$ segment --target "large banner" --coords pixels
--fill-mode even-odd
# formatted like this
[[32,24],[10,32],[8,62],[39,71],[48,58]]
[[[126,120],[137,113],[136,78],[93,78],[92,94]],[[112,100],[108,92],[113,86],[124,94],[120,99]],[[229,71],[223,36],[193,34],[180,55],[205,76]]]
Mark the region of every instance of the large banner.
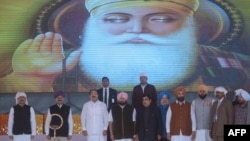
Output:
[[220,85],[230,89],[242,88],[249,90],[250,80],[250,24],[248,24],[250,20],[249,0],[199,0],[178,0],[174,2],[166,0],[85,0],[43,0],[1,0],[0,7],[0,93],[13,93],[18,91],[31,92],[52,92],[56,90],[62,90],[70,92],[85,92],[92,88],[101,87],[101,78],[106,75],[110,80],[110,85],[120,91],[132,91],[133,86],[139,83],[139,73],[146,73],[148,77],[148,82],[156,86],[157,90],[171,90],[180,85],[185,86],[188,91],[196,91],[197,85],[203,83],[213,88]]

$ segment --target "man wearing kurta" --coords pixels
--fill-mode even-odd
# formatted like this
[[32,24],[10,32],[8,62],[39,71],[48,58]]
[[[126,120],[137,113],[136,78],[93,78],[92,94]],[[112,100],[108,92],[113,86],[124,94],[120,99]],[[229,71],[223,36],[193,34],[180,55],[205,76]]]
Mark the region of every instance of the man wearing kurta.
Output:
[[161,139],[160,141],[170,141],[168,140],[167,140],[166,133],[166,114],[170,104],[169,102],[170,96],[171,95],[170,92],[166,91],[162,91],[158,96],[158,107],[160,110],[162,118],[162,122],[163,128],[162,126],[163,131],[162,129]]
[[167,112],[167,119],[166,123],[167,133],[167,139],[171,140],[172,141],[190,141],[194,139],[195,137],[196,126],[196,122],[194,110],[190,102],[185,101],[185,97],[186,91],[184,87],[182,86],[178,86],[174,91],[176,97],[176,101],[170,104],[170,106]]
[[[73,122],[72,113],[71,109],[69,105],[64,104],[65,93],[62,91],[56,91],[54,95],[54,97],[56,102],[57,103],[49,107],[46,119],[45,126],[45,132],[47,136],[47,139],[51,141],[67,141],[71,139],[72,138],[73,126]],[[58,126],[56,131],[54,134],[54,129],[49,128],[54,125],[55,127],[55,125]],[[59,115],[57,116],[52,116],[54,115]],[[61,118],[61,119],[59,118],[60,116]],[[60,126],[61,124],[61,128]]]
[[9,113],[8,126],[8,135],[10,139],[10,140],[17,141],[31,141],[34,137],[36,134],[36,126],[35,113],[33,107],[32,107],[28,105],[27,96],[24,92],[17,92],[15,99],[16,99],[16,105],[12,107],[11,108]]
[[82,109],[81,116],[82,130],[82,134],[87,137],[87,141],[106,141],[107,139],[108,118],[108,112],[107,107],[105,103],[98,100],[98,97],[97,90],[93,89],[91,89],[89,93],[89,96],[90,100],[84,104]]
[[208,96],[208,88],[206,85],[202,84],[198,86],[197,94],[198,92],[198,97],[192,101],[192,107],[194,108],[196,120],[196,134],[195,141],[211,141],[211,138],[209,134],[210,130],[209,128],[211,108],[214,101],[214,98]]
[[109,114],[109,124],[111,136],[111,140],[114,141],[132,141],[135,136],[135,127],[136,115],[136,111],[133,106],[127,103],[128,98],[128,94],[124,92],[120,92],[117,96],[117,98],[118,104],[114,105],[110,111]]

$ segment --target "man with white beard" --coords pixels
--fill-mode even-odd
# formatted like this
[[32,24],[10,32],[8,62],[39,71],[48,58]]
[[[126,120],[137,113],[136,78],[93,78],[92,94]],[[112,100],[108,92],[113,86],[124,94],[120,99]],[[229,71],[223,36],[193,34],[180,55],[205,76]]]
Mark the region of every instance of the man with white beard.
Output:
[[137,0],[133,1],[107,0],[86,0],[85,4],[87,9],[90,13],[90,17],[87,21],[83,37],[84,37],[82,48],[83,55],[81,55],[80,61],[81,69],[88,78],[94,82],[104,75],[108,75],[113,81],[113,86],[122,89],[129,89],[137,84],[138,74],[145,72],[149,75],[151,83],[157,86],[172,87],[186,79],[195,71],[199,49],[196,43],[194,22],[193,15],[194,11],[198,8],[198,0],[180,0],[176,2],[172,2],[168,0],[160,1],[155,0],[149,1]]
[[[66,71],[71,70],[79,63],[85,84],[80,85],[79,90],[83,90],[97,85],[101,76],[108,76],[112,81],[113,86],[118,89],[129,90],[137,83],[137,76],[144,71],[150,79],[150,83],[154,84],[158,90],[165,89],[170,89],[186,82],[190,83],[199,80],[197,70],[200,71],[198,67],[199,57],[202,53],[201,49],[205,51],[215,52],[219,49],[208,48],[204,48],[197,44],[195,20],[193,16],[199,5],[199,0],[178,0],[174,1],[166,0],[105,0],[86,0],[85,5],[90,15],[83,32],[83,43],[80,49],[72,52],[67,58],[65,67]],[[62,40],[60,34],[48,32],[48,33],[38,35],[35,39],[29,39],[22,43],[15,52],[13,56],[13,72],[0,80],[0,83],[3,88],[0,91],[10,92],[16,89],[35,92],[48,91],[53,91],[53,83],[58,75],[62,74],[62,63],[65,57],[63,53]],[[29,83],[23,84],[22,78],[28,79]],[[15,81],[15,85],[10,85],[13,83],[6,83]]]
[[[85,28],[83,44],[81,48],[83,53],[80,58],[80,63],[81,69],[89,81],[96,83],[100,77],[107,75],[114,81],[113,86],[119,88],[128,89],[136,85],[138,75],[142,72],[146,72],[149,76],[152,83],[160,86],[164,83],[164,87],[172,87],[180,83],[185,79],[189,78],[195,71],[199,49],[196,43],[193,14],[198,8],[198,0],[180,0],[173,2],[168,0],[160,1],[155,0],[149,1],[138,0],[134,1],[104,0],[86,0],[85,4],[87,9],[91,15],[88,20]],[[12,76],[20,72],[28,78],[34,77],[31,82],[36,82],[30,87],[25,88],[28,85],[20,85],[22,88],[34,91],[46,91],[51,90],[51,86],[56,76],[61,73],[61,63],[64,57],[61,48],[62,44],[60,34],[48,33],[39,35],[33,40],[28,40],[21,44],[14,55],[14,72]],[[75,66],[82,51],[77,50],[68,57],[66,63],[66,69],[70,70]],[[19,54],[20,49],[23,52],[33,53],[37,54],[34,60],[35,54],[24,58],[22,54],[22,60],[31,60],[24,64],[26,68],[20,67]],[[15,81],[20,77],[11,76]],[[37,53],[45,54],[41,57]],[[182,42],[185,38],[185,43]]]

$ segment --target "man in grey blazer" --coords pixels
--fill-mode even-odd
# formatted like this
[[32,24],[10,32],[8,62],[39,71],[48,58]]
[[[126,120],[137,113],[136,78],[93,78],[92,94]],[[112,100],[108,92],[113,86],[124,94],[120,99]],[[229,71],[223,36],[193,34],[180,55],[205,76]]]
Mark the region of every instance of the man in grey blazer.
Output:
[[212,107],[211,111],[210,124],[211,133],[210,134],[213,141],[224,141],[224,125],[228,125],[233,124],[233,120],[234,114],[232,102],[225,97],[227,93],[227,91],[224,87],[220,86],[215,88],[214,93],[217,99],[213,104]]

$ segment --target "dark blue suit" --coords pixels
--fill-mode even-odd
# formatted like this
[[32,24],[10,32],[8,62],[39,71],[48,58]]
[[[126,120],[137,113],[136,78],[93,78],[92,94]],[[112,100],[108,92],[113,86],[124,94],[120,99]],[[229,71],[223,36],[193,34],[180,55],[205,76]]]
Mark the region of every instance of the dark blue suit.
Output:
[[[139,138],[140,141],[157,141],[157,135],[161,135],[162,133],[162,120],[161,116],[160,111],[157,106],[153,105],[151,105],[147,108],[144,107],[138,108],[137,112],[136,121],[136,134],[138,134]],[[145,114],[146,109],[148,114]],[[147,117],[144,116],[147,115]]]

